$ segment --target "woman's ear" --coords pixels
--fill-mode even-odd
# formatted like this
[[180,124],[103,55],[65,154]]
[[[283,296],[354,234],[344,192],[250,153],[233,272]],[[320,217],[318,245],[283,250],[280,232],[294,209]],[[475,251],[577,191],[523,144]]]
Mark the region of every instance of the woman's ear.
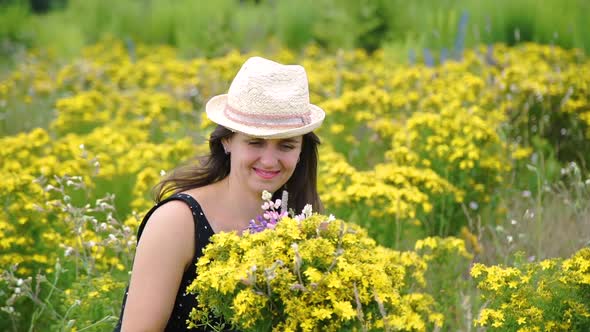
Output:
[[231,139],[227,137],[225,139],[224,137],[221,141],[222,146],[226,155],[229,155],[231,153],[231,149],[229,148]]

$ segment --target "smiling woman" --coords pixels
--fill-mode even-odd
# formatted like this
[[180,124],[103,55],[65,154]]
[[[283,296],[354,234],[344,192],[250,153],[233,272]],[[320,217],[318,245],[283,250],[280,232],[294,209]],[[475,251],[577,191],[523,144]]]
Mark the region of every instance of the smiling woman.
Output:
[[252,191],[256,194],[266,190],[272,192],[276,192],[292,175],[299,160],[299,156],[301,151],[302,137],[283,139],[270,139],[266,140],[253,137],[237,133],[231,137],[224,140],[224,149],[229,155],[233,150],[230,174],[236,175],[227,179],[230,181],[242,181],[235,185],[241,185],[245,190]]
[[[273,193],[273,199],[279,198],[284,190],[288,189],[290,208],[300,212],[306,204],[312,204],[314,211],[322,212],[323,208],[316,189],[319,138],[312,132],[324,122],[324,110],[310,103],[307,76],[303,67],[296,65],[285,65],[255,56],[246,61],[234,79],[227,94],[213,97],[206,105],[207,116],[218,125],[209,138],[210,154],[199,159],[199,164],[178,167],[155,188],[157,204],[146,214],[139,228],[138,244],[128,289],[124,296],[120,320],[114,331],[183,331],[188,329],[187,322],[190,309],[196,307],[195,298],[187,295],[186,288],[198,275],[195,266],[210,238],[214,233],[234,231],[241,233],[260,212],[261,192],[265,190]],[[202,331],[224,323],[212,321]]]

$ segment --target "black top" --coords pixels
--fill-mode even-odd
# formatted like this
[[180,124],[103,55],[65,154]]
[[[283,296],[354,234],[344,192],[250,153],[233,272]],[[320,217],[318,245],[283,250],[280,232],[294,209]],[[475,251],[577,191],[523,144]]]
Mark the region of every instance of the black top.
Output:
[[[138,242],[149,218],[157,208],[166,203],[173,200],[182,200],[189,206],[193,215],[193,219],[195,227],[195,239],[196,247],[195,254],[189,267],[184,273],[176,296],[175,303],[166,327],[164,331],[188,331],[188,327],[187,321],[192,308],[196,307],[197,303],[195,295],[185,293],[186,289],[197,276],[195,263],[202,255],[203,248],[210,243],[210,238],[214,233],[199,204],[193,197],[187,194],[178,193],[171,196],[155,205],[144,217],[139,227],[137,238]],[[123,298],[123,302],[119,320],[114,330],[116,332],[121,330],[122,318],[127,296],[128,286]],[[194,328],[189,330],[192,331],[209,331],[206,329],[198,329]]]

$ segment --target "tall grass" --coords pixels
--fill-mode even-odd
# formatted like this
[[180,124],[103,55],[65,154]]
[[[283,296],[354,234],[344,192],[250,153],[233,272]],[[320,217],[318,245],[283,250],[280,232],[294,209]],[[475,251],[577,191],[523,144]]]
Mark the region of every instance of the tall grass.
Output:
[[590,46],[588,35],[589,29],[588,25],[583,23],[590,12],[590,3],[586,1],[574,0],[554,2],[550,1],[543,2],[528,0],[511,1],[507,0],[499,0],[497,1],[483,1],[467,2],[468,10],[473,14],[475,22],[485,23],[481,30],[481,37],[483,42],[505,41],[511,44],[523,40],[544,43],[555,43],[568,48],[576,47],[588,50]]
[[299,49],[313,41],[330,49],[360,47],[371,51],[383,46],[390,51],[401,51],[403,61],[410,50],[421,53],[425,47],[450,56],[460,54],[461,47],[468,47],[483,43],[504,42],[512,44],[522,41],[551,43],[568,48],[575,47],[590,51],[590,25],[584,23],[590,10],[590,2],[582,0],[557,1],[507,0],[486,1],[448,0],[435,1],[427,0],[408,1],[394,0],[361,1],[351,0],[283,0],[279,1],[269,0],[258,2],[231,0],[220,0],[215,2],[180,0],[170,1],[152,0],[117,1],[113,0],[70,0],[64,9],[58,9],[41,16],[31,16],[21,2],[0,9],[0,40],[23,43],[30,47],[53,47],[61,54],[73,54],[85,44],[96,42],[106,34],[149,44],[168,44],[178,47],[184,54],[215,56],[236,48],[246,50],[266,48],[271,40],[277,40],[281,46]]
[[477,258],[483,262],[495,264],[499,263],[512,264],[517,256],[523,256],[530,261],[539,261],[550,258],[559,257],[567,257],[584,247],[590,246],[590,178],[585,177],[585,173],[576,163],[572,162],[560,169],[561,177],[554,181],[548,180],[547,171],[540,162],[535,165],[529,164],[528,170],[531,178],[538,182],[535,188],[509,189],[503,196],[503,202],[506,209],[506,219],[491,223],[487,226],[478,228],[476,221],[473,225],[480,237],[481,244],[486,250]]

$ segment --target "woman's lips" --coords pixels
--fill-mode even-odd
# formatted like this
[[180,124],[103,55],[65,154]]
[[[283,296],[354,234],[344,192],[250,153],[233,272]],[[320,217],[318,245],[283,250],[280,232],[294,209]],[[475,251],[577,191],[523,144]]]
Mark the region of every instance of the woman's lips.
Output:
[[271,171],[254,168],[256,174],[264,179],[271,179],[278,175],[281,172],[279,171]]

